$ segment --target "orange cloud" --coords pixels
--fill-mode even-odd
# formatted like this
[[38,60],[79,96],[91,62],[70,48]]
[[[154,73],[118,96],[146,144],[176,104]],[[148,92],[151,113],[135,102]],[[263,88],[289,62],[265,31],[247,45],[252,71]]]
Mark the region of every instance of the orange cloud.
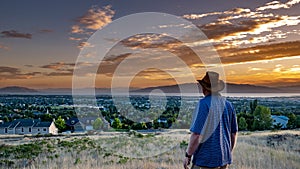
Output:
[[43,75],[48,76],[71,76],[73,75],[73,71],[75,64],[76,63],[69,63],[59,62],[55,62],[57,63],[53,63],[46,65],[40,66],[40,68],[42,68],[54,70],[53,72],[47,73],[49,72],[43,73]]
[[289,8],[299,3],[299,0],[291,0],[284,4],[277,1],[274,1],[256,9],[257,10],[252,11],[247,8],[236,8],[229,10],[221,12],[214,12],[198,14],[189,14],[183,15],[184,18],[194,20],[198,20],[208,16],[212,16],[217,17],[215,21],[202,25],[197,26],[211,39],[214,44],[218,45],[222,43],[228,44],[227,48],[236,47],[243,45],[250,45],[268,42],[283,39],[287,37],[288,35],[294,33],[288,31],[284,28],[291,26],[297,26],[300,22],[300,15],[292,16],[288,15],[276,14],[271,10],[264,10],[267,9],[274,9],[285,8]]
[[52,63],[47,65],[40,66],[41,68],[45,68],[55,70],[63,70],[67,69],[71,67],[71,68],[75,66],[75,64],[73,63],[57,62],[56,63]]
[[97,30],[101,28],[112,21],[112,17],[114,16],[115,12],[116,11],[112,10],[110,5],[103,7],[102,9],[97,7],[98,6],[94,6],[90,9],[88,11],[85,15],[82,16],[77,19],[78,23],[84,26],[85,28],[93,30]]
[[71,33],[83,36],[84,37],[77,38],[71,37],[70,40],[80,41],[78,47],[80,49],[86,45],[87,43],[81,40],[85,40],[89,37],[86,36],[89,36],[97,30],[100,29],[109,23],[112,22],[112,19],[115,13],[115,11],[113,10],[111,5],[110,5],[100,8],[96,6],[92,6],[83,16],[77,18],[76,20],[76,24],[71,27]]
[[81,34],[85,32],[84,31],[79,25],[73,25],[71,28],[71,33],[77,34]]
[[15,79],[29,79],[37,75],[41,75],[43,73],[39,72],[35,72],[23,73],[22,74],[21,69],[13,67],[4,66],[0,66],[0,80]]
[[293,42],[289,42],[277,43],[265,45],[258,45],[253,47],[243,48],[232,48],[228,49],[220,50],[218,52],[221,57],[222,63],[235,63],[251,61],[264,60],[286,57],[291,56],[296,56],[300,55],[300,41],[295,41]]

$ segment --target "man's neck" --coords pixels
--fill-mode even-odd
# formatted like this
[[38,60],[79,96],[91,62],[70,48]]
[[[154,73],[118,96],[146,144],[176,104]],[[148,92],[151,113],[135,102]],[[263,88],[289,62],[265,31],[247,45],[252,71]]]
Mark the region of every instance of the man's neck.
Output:
[[203,92],[204,96],[212,95],[211,94],[211,92],[206,90],[204,91]]

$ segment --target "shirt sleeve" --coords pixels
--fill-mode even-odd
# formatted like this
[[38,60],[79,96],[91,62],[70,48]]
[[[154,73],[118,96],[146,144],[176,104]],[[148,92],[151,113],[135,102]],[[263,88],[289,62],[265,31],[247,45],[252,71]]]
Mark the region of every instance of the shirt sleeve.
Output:
[[190,131],[194,133],[201,134],[201,132],[205,123],[206,119],[208,115],[209,110],[207,105],[202,101],[200,100],[195,110],[194,115],[190,129]]

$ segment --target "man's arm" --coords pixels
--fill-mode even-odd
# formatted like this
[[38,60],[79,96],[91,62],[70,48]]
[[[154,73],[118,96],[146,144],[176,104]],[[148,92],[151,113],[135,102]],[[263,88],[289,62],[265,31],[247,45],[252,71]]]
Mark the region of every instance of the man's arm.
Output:
[[201,135],[196,133],[192,133],[190,139],[187,150],[186,149],[187,154],[191,155],[195,152],[199,145],[201,139]]
[[231,150],[232,152],[236,144],[237,136],[237,132],[235,133],[231,133]]
[[186,151],[186,156],[183,163],[184,163],[184,167],[185,169],[189,169],[188,165],[190,164],[191,158],[191,157],[198,147],[201,139],[201,135],[196,133],[192,133],[190,137],[190,139],[187,150]]

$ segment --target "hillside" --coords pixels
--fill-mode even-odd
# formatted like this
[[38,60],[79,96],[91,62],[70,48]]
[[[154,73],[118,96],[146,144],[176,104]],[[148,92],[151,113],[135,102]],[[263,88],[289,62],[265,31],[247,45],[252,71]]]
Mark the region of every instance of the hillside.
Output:
[[[153,133],[130,135],[130,133],[116,132],[101,132],[94,135],[72,135],[47,137],[17,136],[0,136],[1,152],[6,155],[0,156],[0,168],[22,168],[26,169],[35,168],[55,168],[66,169],[70,168],[101,169],[135,169],[139,168],[148,169],[158,168],[163,169],[182,169],[182,162],[189,138],[190,134],[187,130],[168,130],[168,131]],[[279,169],[283,168],[294,169],[298,169],[300,165],[299,157],[300,135],[300,130],[285,130],[283,131],[271,132],[267,131],[261,132],[240,132],[238,137],[237,144],[233,153],[233,162],[230,168],[245,169]]]
[[23,94],[21,93],[27,94],[31,94],[38,93],[38,91],[36,90],[24,87],[14,86],[10,86],[8,87],[0,88],[0,93],[3,94]]

